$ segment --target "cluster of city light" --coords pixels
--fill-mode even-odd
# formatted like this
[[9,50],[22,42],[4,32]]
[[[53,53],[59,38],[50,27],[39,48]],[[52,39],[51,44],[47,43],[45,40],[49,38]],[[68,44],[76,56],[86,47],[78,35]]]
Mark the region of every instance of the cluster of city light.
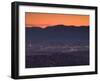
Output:
[[62,43],[58,44],[60,43],[53,44],[49,42],[48,43],[44,42],[38,43],[33,43],[29,42],[26,46],[27,51],[34,52],[52,52],[52,53],[56,52],[57,54],[57,52],[64,53],[71,52],[84,51],[88,51],[89,49],[89,45],[87,44],[74,44],[70,43],[72,44],[68,43],[63,44],[65,43],[60,44]]

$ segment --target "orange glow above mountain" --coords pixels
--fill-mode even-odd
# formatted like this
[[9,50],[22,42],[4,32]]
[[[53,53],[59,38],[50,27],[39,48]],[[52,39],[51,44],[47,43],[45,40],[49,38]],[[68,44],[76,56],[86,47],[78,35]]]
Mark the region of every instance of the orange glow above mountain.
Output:
[[57,25],[62,24],[67,26],[71,25],[76,26],[89,26],[89,15],[82,15],[68,14],[58,14],[44,13],[36,13],[26,12],[25,15],[25,26],[28,27],[39,27],[44,28],[48,26]]

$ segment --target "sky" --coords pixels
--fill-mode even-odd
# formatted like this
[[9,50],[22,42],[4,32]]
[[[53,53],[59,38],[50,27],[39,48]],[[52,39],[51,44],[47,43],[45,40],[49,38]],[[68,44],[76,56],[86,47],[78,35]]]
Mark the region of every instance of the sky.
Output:
[[82,15],[68,14],[58,14],[44,13],[40,13],[26,12],[25,15],[25,27],[39,27],[44,28],[48,26],[57,25],[63,25],[70,26],[68,25],[81,26],[89,26],[89,15]]

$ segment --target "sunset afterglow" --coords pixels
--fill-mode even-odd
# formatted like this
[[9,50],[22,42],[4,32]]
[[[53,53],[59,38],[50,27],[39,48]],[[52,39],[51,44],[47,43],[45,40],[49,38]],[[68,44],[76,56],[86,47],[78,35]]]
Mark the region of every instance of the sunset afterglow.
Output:
[[80,15],[66,14],[57,14],[43,13],[36,13],[26,12],[25,15],[25,26],[28,27],[39,27],[44,28],[48,26],[56,25],[60,24],[68,26],[70,25],[77,26],[89,26],[89,15]]

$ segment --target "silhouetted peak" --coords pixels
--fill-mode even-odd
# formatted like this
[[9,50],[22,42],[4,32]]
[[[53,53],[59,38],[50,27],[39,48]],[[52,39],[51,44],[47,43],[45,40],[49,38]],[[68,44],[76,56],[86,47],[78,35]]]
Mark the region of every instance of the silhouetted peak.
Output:
[[33,30],[31,29],[38,30],[60,30],[65,29],[63,30],[68,29],[89,29],[89,26],[74,26],[72,25],[68,26],[61,24],[58,25],[48,26],[44,28],[40,27],[25,27],[28,29]]
[[58,25],[48,26],[45,28],[49,28],[58,27],[67,27],[65,25],[61,24]]

